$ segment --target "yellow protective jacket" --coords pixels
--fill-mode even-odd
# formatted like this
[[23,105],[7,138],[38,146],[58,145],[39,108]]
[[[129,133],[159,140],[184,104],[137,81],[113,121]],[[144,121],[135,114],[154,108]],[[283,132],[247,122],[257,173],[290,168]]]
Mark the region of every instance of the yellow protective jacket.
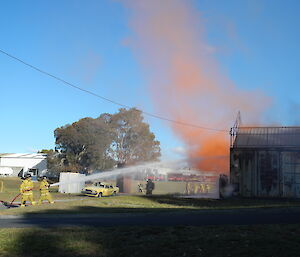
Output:
[[49,193],[49,182],[48,184],[47,180],[43,179],[40,183],[40,187],[39,188],[42,194],[43,193]]
[[33,191],[33,182],[28,180],[25,180],[21,183],[20,188],[20,193],[24,195],[29,195],[33,194],[32,189]]

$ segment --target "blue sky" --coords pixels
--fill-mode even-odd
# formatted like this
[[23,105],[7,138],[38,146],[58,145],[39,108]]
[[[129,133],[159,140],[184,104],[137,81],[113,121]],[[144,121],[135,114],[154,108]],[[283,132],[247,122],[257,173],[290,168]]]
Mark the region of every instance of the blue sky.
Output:
[[[129,106],[136,106],[148,112],[153,112],[153,103],[149,96],[143,68],[130,48],[125,43],[132,33],[128,25],[130,11],[117,1],[108,0],[96,1],[55,1],[0,1],[0,49],[1,49],[76,85]],[[199,0],[189,2],[198,11],[204,24],[208,44],[216,49],[215,56],[222,70],[240,89],[260,89],[273,98],[274,105],[265,115],[266,124],[300,125],[299,77],[300,43],[299,20],[300,2],[296,0],[281,1],[277,0],[248,1],[230,0]],[[84,117],[96,117],[104,112],[115,113],[119,107],[64,85],[54,80],[0,54],[1,121],[0,132],[0,153],[9,152],[27,152],[54,147],[54,129]],[[183,146],[180,140],[174,136],[167,123],[153,118],[144,117],[161,143],[164,158],[175,156],[172,149]]]

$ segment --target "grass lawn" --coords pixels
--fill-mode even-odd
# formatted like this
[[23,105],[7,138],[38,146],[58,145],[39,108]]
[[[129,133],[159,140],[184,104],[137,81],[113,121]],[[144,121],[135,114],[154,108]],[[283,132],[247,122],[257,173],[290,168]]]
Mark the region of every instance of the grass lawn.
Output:
[[[91,256],[114,257],[181,256],[191,257],[196,256],[212,257],[239,256],[264,257],[268,256],[281,257],[299,256],[300,250],[300,223],[291,225],[262,225],[240,226],[227,225],[223,226],[207,226],[203,227],[183,226],[156,227],[152,226],[95,227],[33,228],[18,228],[0,229],[0,257],[51,257],[87,257]],[[92,198],[76,195],[69,195],[53,192],[53,198],[57,200],[80,199],[76,201],[63,202],[57,201],[54,205],[46,204],[39,206],[29,206],[25,208],[13,208],[0,211],[0,215],[21,214],[27,215],[45,213],[90,213],[176,211],[194,211],[206,209],[266,208],[271,207],[285,207],[300,206],[300,200],[282,199],[231,199],[221,200],[180,198],[169,195],[155,195],[150,197],[130,195],[122,195],[114,197]],[[19,179],[7,179],[4,190],[0,195],[0,199],[11,200],[18,192]]]
[[94,228],[89,227],[51,228],[46,229],[42,228],[4,229],[0,229],[0,256],[5,257],[27,256],[34,257],[53,257],[70,256],[68,257],[87,256],[109,256],[113,257],[124,256],[136,257],[159,256],[207,256],[211,257],[218,256],[222,257],[229,256],[239,256],[264,257],[268,256],[279,257],[299,256],[300,248],[300,224],[296,225],[267,225],[245,226],[221,226],[199,227],[187,227],[183,226],[173,227],[128,227]]
[[[191,199],[181,198],[170,195],[154,195],[150,197],[147,197],[143,195],[121,195],[114,197],[93,198],[84,196],[77,194],[61,194],[57,192],[57,188],[51,188],[53,199],[57,201],[54,205],[44,204],[40,206],[29,206],[25,208],[13,208],[0,210],[0,215],[13,215],[24,214],[47,213],[92,213],[115,212],[137,212],[170,211],[192,211],[206,209],[225,209],[248,208],[260,208],[283,207],[287,207],[300,206],[300,199],[227,199],[223,200],[203,199]],[[15,195],[19,194],[19,185],[22,181],[17,178],[6,178],[2,179],[4,182],[4,189],[2,193],[0,193],[0,200],[11,201]],[[38,190],[35,190],[34,195],[35,199],[38,200]],[[20,201],[19,197],[16,201]],[[72,201],[64,201],[66,200],[74,200]]]

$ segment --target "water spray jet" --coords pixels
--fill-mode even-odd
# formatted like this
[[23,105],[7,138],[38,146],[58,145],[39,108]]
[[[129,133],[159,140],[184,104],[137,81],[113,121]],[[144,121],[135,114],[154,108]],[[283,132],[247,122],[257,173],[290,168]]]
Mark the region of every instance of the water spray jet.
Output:
[[[124,182],[126,189],[122,192],[130,193],[138,193],[137,189],[141,182],[141,180],[145,181],[149,173],[164,173],[164,181],[155,181],[158,185],[157,193],[161,194],[172,193],[186,195],[198,195],[199,198],[219,198],[219,173],[208,171],[200,171],[186,168],[186,160],[179,160],[181,161],[158,162],[145,163],[133,166],[123,168],[119,168],[111,171],[101,172],[96,171],[91,175],[85,176],[75,179],[71,179],[67,181],[61,181],[50,186],[61,186],[69,184],[83,183],[89,181],[101,181],[109,179],[115,179],[119,181],[120,176],[123,178],[122,183],[126,177],[127,181]],[[136,183],[136,190],[133,192],[129,191],[133,189],[133,187]],[[168,184],[168,188],[162,188],[164,185]]]

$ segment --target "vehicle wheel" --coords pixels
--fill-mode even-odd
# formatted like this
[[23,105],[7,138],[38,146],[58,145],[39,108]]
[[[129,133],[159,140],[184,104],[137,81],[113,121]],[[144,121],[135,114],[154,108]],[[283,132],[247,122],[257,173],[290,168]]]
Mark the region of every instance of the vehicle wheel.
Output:
[[102,193],[101,192],[98,194],[98,198],[101,198],[102,197]]
[[116,196],[117,195],[115,190],[113,193],[113,196]]

